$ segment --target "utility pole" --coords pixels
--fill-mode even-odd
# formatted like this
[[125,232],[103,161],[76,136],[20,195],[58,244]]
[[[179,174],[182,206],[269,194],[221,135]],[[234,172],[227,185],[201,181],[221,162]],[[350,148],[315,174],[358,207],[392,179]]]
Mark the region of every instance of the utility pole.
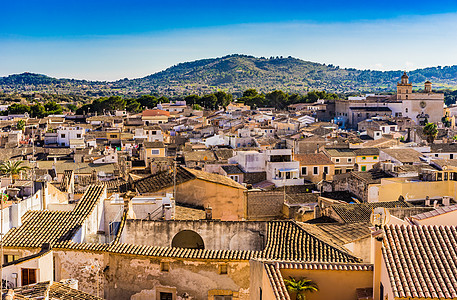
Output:
[[176,176],[177,168],[176,155],[174,161],[173,179],[173,197],[176,202]]

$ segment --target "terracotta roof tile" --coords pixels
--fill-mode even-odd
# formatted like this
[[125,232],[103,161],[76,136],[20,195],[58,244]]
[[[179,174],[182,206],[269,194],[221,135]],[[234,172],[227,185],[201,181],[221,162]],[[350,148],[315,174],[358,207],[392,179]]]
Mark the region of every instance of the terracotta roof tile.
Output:
[[73,236],[93,210],[98,201],[100,200],[104,190],[103,186],[97,185],[91,185],[87,190],[76,206],[73,211],[27,211],[22,218],[22,224],[19,228],[14,228],[8,231],[4,238],[4,247],[21,247],[40,248],[45,243],[50,243],[51,246],[58,242],[67,240],[72,238]]
[[451,299],[457,298],[457,230],[456,226],[432,226],[394,225],[384,226],[383,254],[395,298],[428,298]]
[[[57,282],[50,283],[49,281],[33,284],[24,286],[14,289],[14,299],[41,299],[66,300],[101,300],[102,298],[97,297],[81,291],[72,288],[65,284]],[[49,295],[47,298],[47,294]]]
[[331,209],[346,223],[369,222],[371,214],[373,209],[379,207],[389,208],[404,207],[411,207],[411,204],[404,201],[386,201],[382,202],[365,203],[349,204],[339,204],[330,206]]
[[346,251],[333,246],[315,237],[299,226],[292,221],[273,221],[268,223],[267,243],[265,249],[261,251],[233,250],[188,249],[126,244],[121,243],[101,244],[75,243],[68,241],[64,241],[55,245],[54,249],[62,249],[88,251],[108,252],[126,255],[136,255],[158,257],[165,257],[219,260],[238,260],[261,259],[290,260],[320,262],[327,262],[356,263],[358,259]]

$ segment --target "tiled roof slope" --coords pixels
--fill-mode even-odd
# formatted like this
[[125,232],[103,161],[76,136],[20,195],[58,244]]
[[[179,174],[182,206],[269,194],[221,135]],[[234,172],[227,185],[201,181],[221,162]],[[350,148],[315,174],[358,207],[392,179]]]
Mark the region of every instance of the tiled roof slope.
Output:
[[394,225],[384,226],[383,256],[385,260],[394,295],[397,298],[419,298],[452,299],[457,298],[457,228],[454,226],[432,226]]
[[197,249],[178,248],[151,246],[137,245],[120,243],[104,244],[95,244],[64,242],[55,245],[55,249],[106,252],[118,254],[147,256],[158,257],[167,257],[193,259],[226,260],[270,259],[275,260],[291,260],[321,262],[332,262],[349,263],[358,262],[357,258],[346,252],[330,245],[318,239],[296,224],[292,221],[273,221],[268,223],[267,244],[264,250],[260,251],[232,250],[219,250]]
[[[68,285],[57,282],[50,283],[49,281],[33,284],[24,286],[14,289],[14,299],[43,299],[47,298],[55,300],[101,300],[102,298],[97,297],[70,287]],[[46,297],[48,293],[49,293],[49,297]]]
[[[224,185],[236,188],[245,189],[242,185],[225,176],[192,169],[178,166],[176,174],[176,184],[180,184],[194,179],[199,179]],[[152,193],[173,186],[173,170],[167,170],[138,180],[133,183],[135,189],[140,193]]]
[[412,219],[421,220],[426,219],[440,215],[450,212],[456,211],[457,209],[457,205],[450,205],[452,206],[448,206],[440,207],[436,209],[430,211],[415,215],[411,217]]
[[270,282],[270,286],[272,287],[275,297],[275,299],[280,300],[289,300],[291,299],[286,287],[285,286],[284,280],[280,271],[277,265],[273,264],[264,264],[264,267],[267,274],[267,276]]
[[340,218],[346,223],[370,222],[370,217],[373,209],[379,207],[389,208],[406,207],[411,207],[411,205],[404,201],[385,201],[383,202],[364,203],[350,204],[344,204],[332,205],[331,207]]
[[100,199],[104,190],[103,186],[97,185],[90,185],[76,206],[73,211],[27,211],[22,218],[22,224],[19,228],[14,228],[8,231],[4,238],[4,247],[24,247],[39,248],[45,243],[50,243],[51,246],[58,242],[71,239],[76,232],[93,210],[95,206]]
[[264,258],[278,259],[283,260],[312,261],[350,262],[356,262],[358,259],[342,250],[336,248],[310,234],[310,233],[299,226],[295,222],[289,221],[273,221],[269,223],[267,235],[267,244],[264,253]]
[[315,225],[321,230],[325,232],[331,236],[342,244],[350,243],[350,242],[364,238],[369,237],[371,232],[369,228],[372,226],[371,223],[365,223],[355,223],[341,224],[337,223],[335,224],[319,224]]

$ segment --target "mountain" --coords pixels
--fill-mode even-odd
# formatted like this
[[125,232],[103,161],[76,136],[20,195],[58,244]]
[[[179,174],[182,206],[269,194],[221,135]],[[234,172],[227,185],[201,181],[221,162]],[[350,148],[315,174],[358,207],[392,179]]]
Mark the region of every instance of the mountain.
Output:
[[[208,93],[221,89],[240,95],[246,89],[253,88],[263,92],[267,92],[278,89],[288,92],[294,92],[303,93],[314,89],[337,93],[380,92],[394,91],[396,83],[403,71],[380,71],[347,69],[336,66],[310,62],[291,57],[272,57],[268,58],[243,55],[230,55],[221,58],[205,59],[178,64],[160,72],[138,79],[125,79],[112,82],[91,81],[68,79],[58,79],[38,74],[26,73],[0,78],[0,90],[7,92],[20,92],[29,91],[82,94],[91,96],[120,94],[129,95],[135,95],[147,93],[157,93],[172,96],[194,93],[201,94]],[[409,72],[410,80],[416,88],[422,88],[423,83],[427,80],[434,82],[434,88],[457,88],[457,66],[439,67],[419,69]]]

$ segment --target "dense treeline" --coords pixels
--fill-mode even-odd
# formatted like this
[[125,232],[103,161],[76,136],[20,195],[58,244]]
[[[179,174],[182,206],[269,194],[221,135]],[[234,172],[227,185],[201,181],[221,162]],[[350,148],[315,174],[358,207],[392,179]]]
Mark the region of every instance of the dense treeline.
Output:
[[[244,92],[242,97],[236,100],[254,108],[261,107],[273,107],[277,109],[284,109],[290,104],[315,102],[319,99],[337,99],[338,95],[321,91],[314,91],[310,92],[305,95],[295,94],[288,94],[280,90],[276,90],[265,94],[259,93],[254,89],[249,89]],[[168,98],[164,96],[144,95],[137,98],[123,98],[120,96],[114,96],[95,99],[92,103],[84,105],[75,111],[77,114],[96,113],[102,114],[106,112],[118,110],[126,110],[130,112],[139,112],[148,108],[154,108],[160,103],[166,103],[170,102]],[[196,109],[204,108],[210,110],[225,109],[233,100],[233,95],[222,91],[201,96],[193,95],[172,99],[175,100],[185,100],[187,104]]]
[[7,110],[3,112],[3,115],[19,114],[23,114],[28,113],[30,117],[42,118],[49,115],[61,114],[63,112],[63,108],[55,102],[51,101],[44,104],[38,103],[31,105],[27,105],[16,103],[9,106]]
[[242,102],[252,107],[273,107],[277,109],[285,109],[288,105],[300,103],[311,103],[315,102],[319,99],[338,99],[338,94],[328,93],[324,91],[313,91],[309,92],[305,95],[294,93],[290,95],[279,90],[276,90],[266,94],[259,93],[254,89],[249,89],[244,92],[242,97],[238,101]]

